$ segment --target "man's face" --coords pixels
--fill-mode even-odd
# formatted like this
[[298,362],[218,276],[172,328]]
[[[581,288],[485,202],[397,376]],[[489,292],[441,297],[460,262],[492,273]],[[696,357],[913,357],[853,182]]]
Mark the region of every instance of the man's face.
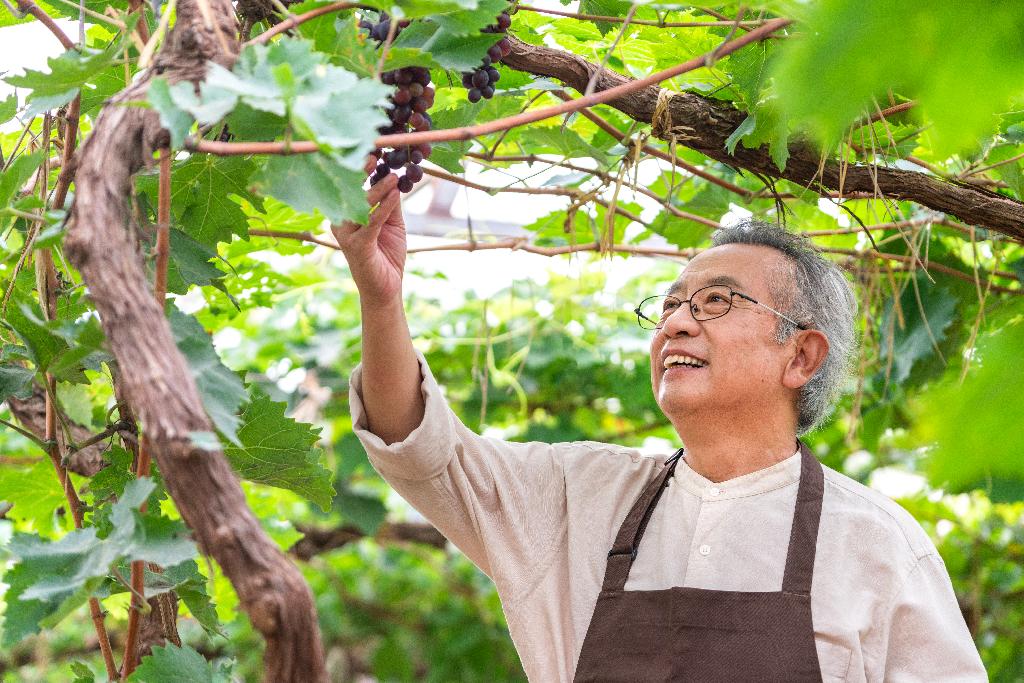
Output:
[[[653,335],[650,349],[653,393],[664,413],[673,420],[690,417],[733,415],[775,409],[792,401],[782,384],[782,375],[788,361],[788,347],[774,341],[779,318],[772,312],[734,295],[731,310],[723,317],[705,321],[695,321],[687,304],[680,306]],[[784,255],[772,248],[758,245],[730,244],[708,249],[690,261],[670,293],[682,300],[688,299],[696,289],[712,284],[724,284],[773,308],[779,309],[769,290],[770,276],[786,278],[792,273],[792,265]],[[665,368],[665,355],[686,355],[704,362],[702,367],[677,365]]]

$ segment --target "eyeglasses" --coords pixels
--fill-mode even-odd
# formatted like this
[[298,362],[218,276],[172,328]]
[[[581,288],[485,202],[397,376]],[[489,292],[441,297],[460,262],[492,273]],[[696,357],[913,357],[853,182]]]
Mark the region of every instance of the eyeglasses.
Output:
[[648,330],[660,329],[671,315],[684,303],[688,303],[690,312],[696,321],[707,321],[725,316],[732,309],[733,297],[737,296],[772,312],[801,330],[808,329],[806,325],[802,325],[780,312],[742,293],[735,291],[724,285],[711,285],[696,290],[689,299],[683,300],[671,295],[657,295],[646,298],[634,309],[641,327]]

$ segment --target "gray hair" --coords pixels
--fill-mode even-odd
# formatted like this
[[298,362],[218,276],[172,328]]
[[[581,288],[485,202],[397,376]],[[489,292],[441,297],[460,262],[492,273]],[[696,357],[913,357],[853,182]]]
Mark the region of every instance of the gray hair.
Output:
[[[800,324],[821,331],[829,341],[828,354],[814,376],[802,387],[798,404],[799,413],[797,431],[801,435],[820,425],[832,412],[850,372],[857,343],[853,324],[857,313],[857,301],[850,285],[838,266],[821,255],[808,240],[775,225],[755,220],[745,220],[717,230],[712,237],[713,247],[728,244],[745,244],[767,246],[782,252],[794,266],[792,273],[774,273],[769,275],[769,288],[779,310]],[[780,319],[775,339],[781,344],[798,330],[793,324]]]

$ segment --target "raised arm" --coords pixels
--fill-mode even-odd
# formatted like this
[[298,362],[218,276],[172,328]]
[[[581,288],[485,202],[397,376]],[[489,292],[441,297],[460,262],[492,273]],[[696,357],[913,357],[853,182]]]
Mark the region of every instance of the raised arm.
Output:
[[[390,174],[368,190],[368,201],[373,208],[367,226],[348,222],[331,227],[346,258],[360,295],[362,322],[362,356],[363,400],[369,429],[387,444],[403,441],[423,419],[424,402],[420,392],[422,377],[412,344],[402,298],[402,282],[406,257],[406,232],[395,174]],[[376,161],[372,156],[367,164],[368,173],[374,168]]]

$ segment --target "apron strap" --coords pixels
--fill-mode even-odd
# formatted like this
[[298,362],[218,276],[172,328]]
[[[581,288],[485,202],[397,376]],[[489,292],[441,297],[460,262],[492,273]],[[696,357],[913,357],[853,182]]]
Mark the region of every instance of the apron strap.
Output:
[[[798,440],[801,457],[801,471],[782,587],[783,592],[810,596],[824,487],[824,478],[822,466],[803,442]],[[621,526],[608,556],[602,591],[623,591],[648,522],[684,450],[680,448],[665,464],[661,471],[645,488],[635,502]]]
[[620,528],[608,557],[602,591],[622,591],[628,578],[629,572],[637,554],[637,550],[654,509],[675,469],[684,449],[679,449],[672,457],[668,459],[659,474],[649,483],[636,500]]
[[784,593],[810,595],[811,590],[824,486],[824,478],[822,466],[803,442],[798,440],[801,457],[801,474],[793,520],[782,589]]

